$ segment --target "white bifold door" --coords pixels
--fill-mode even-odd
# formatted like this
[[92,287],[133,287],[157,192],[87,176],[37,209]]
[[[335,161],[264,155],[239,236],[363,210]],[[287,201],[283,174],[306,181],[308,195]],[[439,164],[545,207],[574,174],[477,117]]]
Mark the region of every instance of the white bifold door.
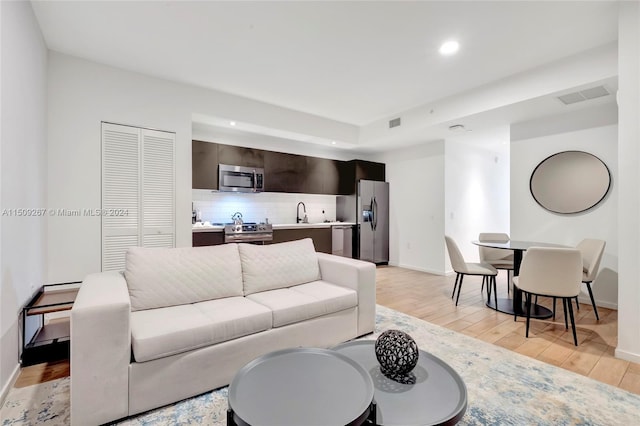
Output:
[[133,246],[154,247],[175,247],[175,133],[166,132],[102,122],[102,208],[100,212],[102,223],[102,271],[125,269],[125,255],[128,248]]

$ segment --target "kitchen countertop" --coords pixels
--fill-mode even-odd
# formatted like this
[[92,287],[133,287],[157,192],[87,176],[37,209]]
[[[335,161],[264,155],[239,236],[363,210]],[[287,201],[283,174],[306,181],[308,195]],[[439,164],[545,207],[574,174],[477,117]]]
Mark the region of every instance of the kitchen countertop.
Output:
[[273,224],[273,230],[282,229],[288,229],[321,228],[329,228],[333,226],[344,225],[350,226],[356,224],[349,222],[323,222],[319,223],[302,223],[280,224]]
[[[349,222],[322,222],[318,223],[301,223],[279,224],[272,224],[274,230],[285,229],[294,229],[317,228],[329,228],[333,226],[344,225],[350,226],[355,225],[355,223]],[[225,229],[223,225],[219,225],[197,226],[194,225],[192,229],[193,232],[221,232]]]

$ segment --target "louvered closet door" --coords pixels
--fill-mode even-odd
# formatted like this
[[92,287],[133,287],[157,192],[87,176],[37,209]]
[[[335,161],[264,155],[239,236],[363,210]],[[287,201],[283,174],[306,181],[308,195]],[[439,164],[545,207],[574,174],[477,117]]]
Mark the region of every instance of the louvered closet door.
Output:
[[133,246],[158,247],[173,247],[175,243],[175,162],[174,157],[175,133],[157,131],[107,123],[102,123],[102,210],[102,270],[124,270],[126,250]]
[[171,133],[142,129],[142,203],[143,213],[142,246],[147,247],[174,247],[175,221],[175,172],[174,155],[175,135]]
[[102,207],[103,211],[102,220],[102,270],[124,270],[126,250],[130,247],[139,245],[140,208],[140,129],[106,123],[102,123]]

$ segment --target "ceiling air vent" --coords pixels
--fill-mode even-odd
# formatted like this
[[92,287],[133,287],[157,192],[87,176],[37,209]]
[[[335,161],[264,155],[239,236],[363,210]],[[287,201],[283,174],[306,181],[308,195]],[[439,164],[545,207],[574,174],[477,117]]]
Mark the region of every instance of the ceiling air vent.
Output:
[[597,86],[595,87],[576,92],[569,93],[558,97],[557,98],[566,105],[572,104],[584,101],[601,97],[609,95],[611,93],[603,86]]
[[401,118],[399,117],[394,119],[393,119],[389,121],[389,128],[392,128],[397,127],[401,125]]

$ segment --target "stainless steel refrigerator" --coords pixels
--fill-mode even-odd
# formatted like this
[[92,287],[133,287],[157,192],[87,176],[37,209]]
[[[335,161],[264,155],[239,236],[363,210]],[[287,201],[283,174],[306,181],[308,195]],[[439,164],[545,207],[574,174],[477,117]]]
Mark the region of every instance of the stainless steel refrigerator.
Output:
[[365,180],[359,180],[357,194],[348,196],[338,196],[336,200],[336,215],[338,220],[356,223],[356,231],[354,235],[354,257],[379,264],[387,264],[389,260],[389,184],[384,182]]

